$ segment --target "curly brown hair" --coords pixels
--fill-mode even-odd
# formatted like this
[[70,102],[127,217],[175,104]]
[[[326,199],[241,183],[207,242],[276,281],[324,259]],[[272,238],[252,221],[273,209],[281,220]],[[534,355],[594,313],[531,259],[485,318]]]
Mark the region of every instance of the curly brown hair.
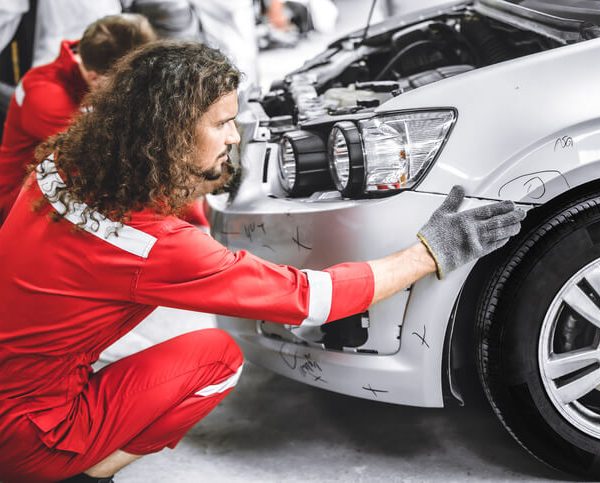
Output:
[[53,153],[64,182],[52,197],[51,202],[58,201],[71,208],[74,202],[82,202],[86,204],[80,225],[84,225],[93,212],[98,212],[114,221],[124,221],[130,212],[151,208],[162,214],[176,213],[196,196],[208,190],[202,188],[206,183],[202,170],[194,163],[197,146],[195,126],[207,109],[222,96],[237,89],[241,74],[222,53],[202,44],[178,41],[157,41],[127,55],[117,63],[106,85],[91,94],[87,101],[90,110],[78,118],[67,131],[50,138],[35,151],[38,163]]

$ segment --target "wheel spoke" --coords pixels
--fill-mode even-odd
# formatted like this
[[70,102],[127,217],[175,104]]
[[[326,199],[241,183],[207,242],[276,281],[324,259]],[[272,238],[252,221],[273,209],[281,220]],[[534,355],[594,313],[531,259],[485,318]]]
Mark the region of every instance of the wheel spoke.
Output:
[[563,298],[566,303],[576,312],[594,325],[600,328],[600,309],[577,285],[573,285],[565,294]]
[[584,349],[563,354],[553,354],[545,363],[544,367],[546,375],[553,380],[572,373],[599,361],[599,355],[597,350]]
[[585,278],[593,289],[597,292],[596,293],[600,294],[600,266],[596,266],[594,269],[586,273]]
[[600,368],[599,368],[557,389],[557,392],[560,399],[565,405],[571,403],[587,394],[596,388],[600,383]]

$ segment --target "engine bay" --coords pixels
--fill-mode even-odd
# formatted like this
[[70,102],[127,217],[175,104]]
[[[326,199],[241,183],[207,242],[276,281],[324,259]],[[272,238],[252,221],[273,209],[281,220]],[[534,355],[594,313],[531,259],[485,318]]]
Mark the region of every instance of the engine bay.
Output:
[[333,43],[327,50],[281,81],[273,83],[269,92],[260,99],[260,104],[271,120],[269,126],[273,134],[326,116],[341,117],[371,110],[395,96],[471,70],[558,47],[562,44],[555,39],[488,18],[465,7],[462,11],[456,11],[381,34],[365,38],[351,36]]

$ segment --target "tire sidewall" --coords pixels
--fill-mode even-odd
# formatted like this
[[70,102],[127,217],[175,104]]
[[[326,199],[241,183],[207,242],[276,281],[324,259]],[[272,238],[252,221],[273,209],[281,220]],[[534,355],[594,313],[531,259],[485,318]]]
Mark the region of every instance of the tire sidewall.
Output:
[[574,274],[593,261],[600,259],[600,240],[593,240],[589,233],[589,227],[596,225],[600,226],[600,214],[596,212],[579,216],[557,230],[550,239],[543,240],[543,249],[525,259],[520,269],[521,280],[514,284],[503,294],[501,318],[503,324],[500,342],[501,371],[507,375],[505,383],[507,387],[525,383],[528,389],[535,409],[548,426],[562,438],[578,448],[594,454],[600,453],[600,440],[585,434],[570,423],[559,413],[548,396],[541,378],[538,357],[540,335],[543,322],[549,307],[559,291]]

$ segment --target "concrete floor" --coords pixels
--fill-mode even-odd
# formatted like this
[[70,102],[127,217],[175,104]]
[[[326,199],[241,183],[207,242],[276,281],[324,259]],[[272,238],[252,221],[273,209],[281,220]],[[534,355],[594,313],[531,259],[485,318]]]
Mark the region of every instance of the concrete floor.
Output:
[[[146,457],[122,471],[117,478],[118,483],[150,482],[161,481],[184,483],[199,482],[267,482],[346,481],[350,482],[431,481],[570,481],[536,461],[518,446],[501,426],[487,406],[470,408],[430,409],[402,407],[347,397],[313,388],[284,378],[247,363],[238,387],[227,399],[189,433],[177,448]],[[343,33],[364,25],[370,4],[368,0],[338,0],[341,13],[336,33],[312,36],[293,51],[272,51],[260,55],[259,64],[263,87],[323,49],[327,42]],[[104,354],[105,360],[113,360],[184,332],[214,325],[213,316],[165,309],[159,309],[137,329]]]
[[[310,387],[276,375],[248,363],[236,390],[185,437],[177,448],[145,457],[118,474],[118,483],[135,483],[161,481],[188,483],[201,481],[214,482],[267,482],[334,481],[357,482],[422,481],[562,481],[563,476],[549,469],[531,457],[514,442],[486,405],[469,408],[428,409],[403,407],[352,398]],[[214,326],[214,317],[160,308],[131,335],[104,354],[104,358],[114,358],[143,348],[185,331]]]

